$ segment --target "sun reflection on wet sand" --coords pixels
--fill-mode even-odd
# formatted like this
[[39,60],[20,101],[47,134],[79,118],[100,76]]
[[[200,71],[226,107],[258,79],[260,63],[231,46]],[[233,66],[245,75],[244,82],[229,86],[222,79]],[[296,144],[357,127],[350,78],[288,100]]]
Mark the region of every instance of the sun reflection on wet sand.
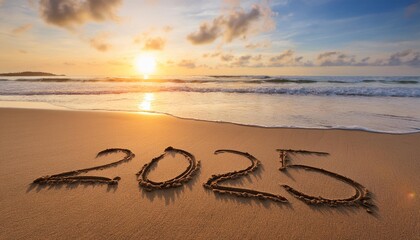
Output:
[[145,93],[143,97],[142,102],[139,103],[138,108],[143,111],[151,111],[152,109],[152,102],[153,102],[155,98],[153,93]]
[[416,196],[415,192],[409,192],[407,195],[407,196],[409,200],[413,200]]

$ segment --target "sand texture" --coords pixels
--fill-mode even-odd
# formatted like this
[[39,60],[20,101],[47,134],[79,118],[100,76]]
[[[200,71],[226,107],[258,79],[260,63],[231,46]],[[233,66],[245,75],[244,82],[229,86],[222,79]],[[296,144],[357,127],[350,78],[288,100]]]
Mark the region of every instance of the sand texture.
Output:
[[420,134],[397,135],[345,130],[323,130],[263,128],[180,119],[166,115],[101,112],[0,108],[0,239],[230,239],[420,239]]

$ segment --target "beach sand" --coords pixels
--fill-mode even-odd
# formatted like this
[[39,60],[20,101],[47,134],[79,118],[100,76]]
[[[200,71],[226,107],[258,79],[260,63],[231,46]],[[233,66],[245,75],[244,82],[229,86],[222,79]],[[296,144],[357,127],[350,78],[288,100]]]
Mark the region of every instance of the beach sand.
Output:
[[[145,239],[419,239],[420,227],[420,146],[420,134],[397,135],[346,130],[325,130],[264,128],[181,119],[164,115],[150,114],[1,108],[0,116],[0,239],[97,239],[101,238],[120,239],[126,238]],[[146,164],[163,153],[168,146],[188,151],[201,163],[201,167],[192,178],[181,187],[157,190],[149,192],[139,186],[136,174]],[[320,168],[345,176],[362,185],[371,192],[373,206],[369,214],[364,206],[348,206],[310,205],[293,196],[280,185],[286,184],[306,194],[332,199],[348,198],[355,194],[355,188],[323,173],[291,168],[282,172],[278,148],[327,152],[327,156],[291,154],[289,164],[299,164]],[[111,178],[120,177],[119,185],[92,184],[30,184],[36,179],[42,176],[91,167],[116,161],[125,156],[122,152],[114,153],[95,159],[97,153],[108,148],[120,148],[132,150],[136,157],[113,167],[84,174]],[[261,162],[257,169],[248,175],[221,183],[221,186],[250,189],[282,196],[287,199],[288,203],[217,193],[203,186],[212,175],[242,170],[251,165],[246,157],[230,153],[213,154],[217,149],[230,149],[249,153]],[[155,182],[168,180],[179,175],[189,166],[189,162],[179,153],[170,152],[152,168],[147,177]]]

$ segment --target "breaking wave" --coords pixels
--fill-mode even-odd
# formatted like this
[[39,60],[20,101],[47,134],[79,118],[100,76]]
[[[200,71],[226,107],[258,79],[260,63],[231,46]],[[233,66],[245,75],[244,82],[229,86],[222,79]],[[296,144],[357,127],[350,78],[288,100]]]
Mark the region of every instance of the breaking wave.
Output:
[[352,78],[352,77],[343,78],[337,77],[338,79],[334,79],[318,77],[306,78],[284,78],[264,76],[205,76],[197,77],[197,79],[179,79],[175,78],[171,79],[153,79],[131,78],[88,78],[66,77],[23,78],[5,79],[7,78],[0,79],[3,82],[40,82],[63,83],[67,82],[88,83],[102,82],[115,83],[179,83],[183,84],[194,83],[198,84],[203,83],[216,83],[220,84],[227,83],[233,83],[262,84],[266,83],[277,84],[290,84],[288,83],[303,84],[330,83],[335,84],[353,84],[358,83],[367,84],[371,83],[392,84],[419,84],[420,80],[419,77],[402,77],[389,78],[389,77],[377,79],[361,79],[357,77]]
[[0,90],[0,95],[68,95],[94,95],[115,94],[132,93],[155,92],[185,92],[208,93],[217,93],[256,94],[273,94],[316,96],[352,96],[375,97],[403,97],[420,98],[420,88],[400,88],[396,87],[388,88],[347,87],[325,87],[319,88],[305,87],[293,88],[271,87],[259,87],[237,88],[209,87],[170,86],[165,87],[153,86],[133,86],[129,87],[109,88],[99,89],[91,88],[81,89],[81,88],[65,90],[66,89],[34,90],[28,90],[20,89],[15,91],[11,90]]

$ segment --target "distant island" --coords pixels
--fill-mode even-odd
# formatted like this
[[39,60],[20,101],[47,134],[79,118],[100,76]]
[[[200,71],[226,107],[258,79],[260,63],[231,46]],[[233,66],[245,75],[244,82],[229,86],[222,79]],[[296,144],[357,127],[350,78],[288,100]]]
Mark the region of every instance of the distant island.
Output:
[[0,76],[66,76],[64,75],[59,75],[50,73],[42,72],[36,72],[27,71],[23,72],[7,73],[0,73]]

